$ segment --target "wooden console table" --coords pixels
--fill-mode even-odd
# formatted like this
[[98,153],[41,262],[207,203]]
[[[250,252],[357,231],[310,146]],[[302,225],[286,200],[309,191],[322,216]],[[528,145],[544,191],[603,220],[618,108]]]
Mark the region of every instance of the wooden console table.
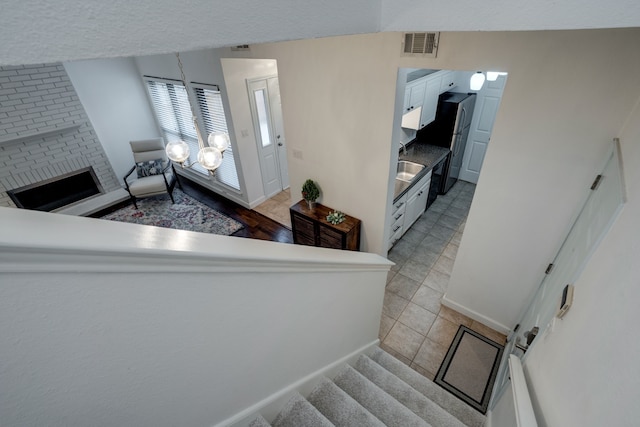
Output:
[[290,208],[293,236],[294,243],[298,244],[323,247],[328,248],[358,251],[360,246],[360,236],[361,220],[347,215],[344,221],[336,225],[329,223],[326,218],[330,211],[335,211],[333,209],[317,203],[314,209],[310,210],[306,201],[302,200]]

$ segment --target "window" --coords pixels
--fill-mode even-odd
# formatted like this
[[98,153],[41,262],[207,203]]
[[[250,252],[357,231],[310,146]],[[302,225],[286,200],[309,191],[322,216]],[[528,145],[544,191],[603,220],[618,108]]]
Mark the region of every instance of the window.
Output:
[[[222,102],[222,97],[220,91],[209,86],[197,84],[193,84],[194,90],[199,108],[202,115],[204,127],[207,135],[213,132],[223,132],[228,133],[227,123]],[[240,189],[232,147],[230,146],[224,153],[223,162],[216,172],[216,176],[218,180],[236,189]]]
[[[146,81],[156,116],[162,130],[165,141],[182,140],[190,146],[190,154],[189,163],[194,164],[197,160],[197,154],[199,150],[198,142],[186,89],[182,84],[148,78]],[[206,136],[214,130],[228,132],[221,96],[217,86],[199,85],[194,86],[197,103],[204,127],[206,133],[202,133],[206,145]],[[238,190],[240,189],[232,148],[225,151],[222,165],[216,171],[215,177],[218,181]],[[190,170],[208,176],[208,171],[196,163]]]

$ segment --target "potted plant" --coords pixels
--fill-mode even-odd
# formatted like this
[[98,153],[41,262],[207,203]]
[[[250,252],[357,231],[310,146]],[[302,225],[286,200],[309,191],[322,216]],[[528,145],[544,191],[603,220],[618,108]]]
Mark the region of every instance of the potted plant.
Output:
[[314,181],[308,178],[304,183],[302,187],[302,196],[307,202],[310,210],[315,208],[316,201],[319,197],[320,193],[319,189]]

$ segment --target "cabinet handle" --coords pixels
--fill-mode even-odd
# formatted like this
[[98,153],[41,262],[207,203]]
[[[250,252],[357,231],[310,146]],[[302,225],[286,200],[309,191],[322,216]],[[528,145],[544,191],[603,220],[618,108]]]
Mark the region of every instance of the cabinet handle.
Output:
[[423,193],[423,191],[420,191],[418,194],[418,196],[421,196]]
[[394,233],[400,229],[402,227],[400,226],[396,226],[393,230]]
[[398,209],[402,206],[403,206],[404,202],[401,203],[397,205],[394,206]]
[[399,214],[399,215],[395,217],[395,220],[397,220],[403,216],[403,214]]

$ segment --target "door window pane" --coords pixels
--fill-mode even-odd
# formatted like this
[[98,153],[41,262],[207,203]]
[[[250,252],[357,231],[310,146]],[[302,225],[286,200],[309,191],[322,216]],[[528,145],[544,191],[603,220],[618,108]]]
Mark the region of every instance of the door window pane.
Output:
[[269,118],[267,109],[265,93],[264,89],[254,91],[255,101],[259,124],[260,131],[260,135],[263,147],[267,147],[272,144],[269,129]]

